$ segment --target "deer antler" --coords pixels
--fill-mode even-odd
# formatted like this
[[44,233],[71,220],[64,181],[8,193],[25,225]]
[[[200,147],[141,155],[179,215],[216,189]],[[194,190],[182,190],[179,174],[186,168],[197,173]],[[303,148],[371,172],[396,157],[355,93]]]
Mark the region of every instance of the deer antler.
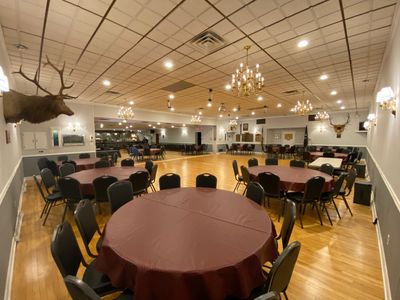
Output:
[[19,74],[24,78],[29,81],[33,83],[41,90],[46,93],[50,95],[54,95],[48,91],[41,86],[38,80],[38,73],[39,69],[37,69],[35,75],[33,79],[29,78],[22,70],[22,64],[19,69],[20,70],[16,72],[12,72],[15,74]]
[[59,75],[61,82],[61,86],[58,95],[63,97],[65,99],[74,99],[78,97],[74,97],[67,94],[63,94],[63,91],[67,89],[69,89],[73,87],[74,83],[73,83],[69,85],[65,85],[64,78],[63,74],[64,74],[65,65],[65,61],[64,61],[62,69],[58,69],[49,59],[47,55],[46,54],[47,63],[46,61],[45,66],[48,65],[50,65]]
[[345,125],[347,125],[349,123],[350,119],[350,114],[348,113],[347,121],[346,121]]

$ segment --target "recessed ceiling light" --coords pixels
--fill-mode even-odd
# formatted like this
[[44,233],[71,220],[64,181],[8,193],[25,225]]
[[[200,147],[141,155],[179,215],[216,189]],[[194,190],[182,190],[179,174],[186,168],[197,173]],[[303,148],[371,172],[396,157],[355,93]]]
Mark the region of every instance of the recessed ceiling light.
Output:
[[148,127],[152,127],[152,125],[150,124],[148,124]]
[[121,126],[122,124],[122,122],[120,122],[117,124]]
[[262,101],[263,99],[263,97],[262,96],[258,96],[257,99],[257,101]]
[[231,90],[232,86],[229,84],[228,83],[225,87],[226,90]]
[[320,80],[324,80],[328,79],[328,75],[324,74],[320,76]]
[[168,61],[164,62],[164,64],[165,68],[170,69],[174,66],[172,62],[171,61]]
[[130,127],[127,126],[124,128],[128,129]]
[[300,48],[302,48],[308,46],[309,42],[306,40],[302,40],[298,42],[297,46]]
[[129,101],[129,105],[134,105],[134,101],[130,100],[132,101]]
[[223,116],[224,115],[220,114],[219,117],[222,118]]
[[255,115],[255,112],[253,111],[252,110],[251,115]]
[[155,129],[157,127],[154,126],[151,128]]
[[131,128],[134,126],[130,125],[128,126]]
[[203,115],[203,112],[201,111],[200,110],[198,114],[200,115]]
[[330,95],[334,95],[332,96],[337,95],[337,91],[336,90],[332,90],[330,93]]
[[102,83],[104,86],[110,86],[111,84],[112,83],[108,80],[103,80]]
[[238,120],[239,118],[240,117],[236,116],[235,119]]
[[103,128],[104,126],[104,124],[102,122],[100,125],[100,128]]
[[237,112],[237,107],[235,107],[231,110],[233,110],[233,112]]
[[282,106],[281,102],[280,104],[279,102],[277,105],[277,108],[281,108]]
[[171,106],[170,111],[175,111],[175,109],[176,108],[172,107]]
[[171,128],[174,128],[176,126],[172,125],[171,124]]
[[125,119],[121,122],[126,123],[127,123],[127,120]]
[[168,96],[170,100],[174,99],[176,97],[172,94],[171,94]]
[[158,122],[157,121],[157,125],[160,125],[162,123]]
[[336,101],[337,104],[341,104],[342,102],[342,100],[340,99]]
[[183,127],[186,127],[186,124],[182,124]]
[[345,106],[341,106],[340,109],[344,110],[345,108]]

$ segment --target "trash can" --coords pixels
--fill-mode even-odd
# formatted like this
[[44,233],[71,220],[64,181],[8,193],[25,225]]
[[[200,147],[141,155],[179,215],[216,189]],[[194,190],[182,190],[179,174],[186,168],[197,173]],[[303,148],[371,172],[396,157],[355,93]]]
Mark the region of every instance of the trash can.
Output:
[[365,178],[366,172],[366,166],[365,164],[361,164],[357,163],[359,164],[355,164],[355,166],[354,166],[357,171],[357,177],[361,178]]
[[370,204],[371,198],[372,184],[367,182],[356,182],[354,188],[354,195],[353,202],[355,203],[369,206]]

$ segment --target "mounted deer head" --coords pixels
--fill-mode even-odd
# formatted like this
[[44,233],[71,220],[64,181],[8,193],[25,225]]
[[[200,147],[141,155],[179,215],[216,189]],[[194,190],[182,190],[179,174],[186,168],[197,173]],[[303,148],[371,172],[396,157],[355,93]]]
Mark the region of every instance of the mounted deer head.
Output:
[[337,138],[341,138],[341,134],[344,130],[346,125],[350,122],[350,115],[348,112],[348,116],[346,122],[343,124],[338,124],[336,125],[332,123],[331,117],[329,117],[329,121],[331,126],[333,127],[335,132],[336,132],[337,136]]
[[13,73],[19,74],[27,80],[35,84],[37,88],[49,95],[43,96],[33,96],[25,95],[10,89],[10,91],[3,93],[3,105],[4,115],[6,123],[17,123],[23,120],[33,123],[40,123],[55,118],[62,113],[70,116],[75,113],[64,103],[64,99],[74,99],[76,98],[62,92],[73,87],[74,83],[70,85],[65,85],[64,78],[65,61],[61,70],[54,65],[46,55],[47,62],[43,65],[50,65],[59,74],[61,85],[59,92],[56,96],[40,85],[38,77],[39,71],[39,67],[37,70],[33,79],[29,78],[22,70],[22,65],[18,72]]

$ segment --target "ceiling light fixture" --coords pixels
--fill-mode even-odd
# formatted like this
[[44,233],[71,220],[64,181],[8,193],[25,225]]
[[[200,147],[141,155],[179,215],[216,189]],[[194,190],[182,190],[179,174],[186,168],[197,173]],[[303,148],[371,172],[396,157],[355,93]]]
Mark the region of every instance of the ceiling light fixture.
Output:
[[134,105],[134,101],[132,99],[130,102],[129,100],[129,105]]
[[[307,99],[306,101],[302,100],[303,101],[298,100],[297,103],[290,111],[303,116],[308,113],[312,111],[313,108],[311,102]],[[304,90],[303,92],[303,99],[304,97]]]
[[121,106],[118,112],[118,116],[119,118],[124,120],[125,123],[127,121],[125,120],[130,120],[134,118],[134,113],[131,107],[129,107]]
[[209,90],[209,95],[208,100],[207,107],[211,107],[212,105],[212,91],[214,90],[210,89]]
[[396,116],[396,111],[397,101],[396,101],[394,93],[391,87],[384,87],[377,93],[376,100],[382,110],[390,110],[394,116],[395,114]]
[[201,116],[197,115],[192,115],[191,117],[191,121],[189,122],[194,123],[200,123],[201,121]]
[[253,111],[252,110],[251,115],[255,115],[255,112]]
[[121,126],[122,124],[122,122],[120,122],[117,124]]
[[233,87],[229,84],[228,83],[225,87],[226,90],[231,90],[232,88]]
[[280,104],[279,102],[277,105],[277,108],[281,108],[282,106],[281,102]]
[[331,96],[337,95],[337,91],[336,90],[332,90],[330,93],[330,95],[333,95]]
[[174,128],[176,126],[172,125],[171,124],[171,128]]
[[221,114],[220,113],[219,118],[222,118],[223,116],[223,114]]
[[222,113],[226,112],[226,108],[224,104],[225,103],[221,103],[218,109],[218,112]]
[[337,104],[341,104],[343,101],[340,99],[339,98],[336,102]]
[[152,127],[152,125],[150,124],[148,124],[148,127]]
[[341,106],[340,109],[344,110],[345,108],[345,106]]
[[248,52],[251,46],[248,45],[243,48],[246,50],[246,64],[240,63],[239,69],[236,69],[236,73],[232,74],[232,83],[231,81],[232,90],[239,96],[248,96],[262,90],[262,88],[264,85],[264,78],[259,71],[259,64],[256,64],[255,73],[248,65]]
[[102,81],[102,83],[103,85],[108,87],[109,85],[110,87],[111,83],[110,81],[105,79],[105,80]]
[[102,123],[100,123],[100,128],[104,128],[104,124]]
[[157,121],[157,125],[160,125],[162,123],[158,122]]
[[183,127],[186,127],[186,124],[182,124]]
[[173,64],[171,61],[166,61],[164,64],[165,68],[169,69],[173,68],[174,65]]
[[328,75],[324,74],[320,76],[320,80],[324,80],[328,79]]
[[4,73],[2,68],[0,65],[0,95],[2,91],[3,92],[9,92],[9,83],[8,78]]
[[321,121],[329,119],[329,114],[325,111],[318,111],[316,115],[315,116],[315,120],[317,120]]
[[168,96],[170,100],[173,100],[175,98],[174,94],[169,94],[169,96]]
[[309,45],[309,42],[306,40],[303,40],[299,41],[297,45],[299,48],[303,48]]
[[264,98],[262,96],[258,96],[257,99],[257,101],[262,101]]

